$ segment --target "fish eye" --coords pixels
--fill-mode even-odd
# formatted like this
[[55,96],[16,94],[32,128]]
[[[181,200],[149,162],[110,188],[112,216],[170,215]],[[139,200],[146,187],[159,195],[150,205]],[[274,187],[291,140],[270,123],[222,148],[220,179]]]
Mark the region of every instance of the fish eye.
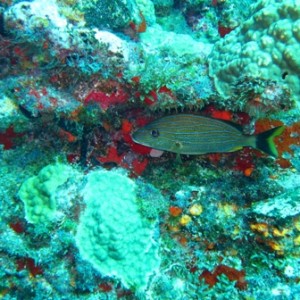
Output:
[[158,137],[159,136],[159,132],[158,129],[155,129],[151,130],[151,136],[154,137]]

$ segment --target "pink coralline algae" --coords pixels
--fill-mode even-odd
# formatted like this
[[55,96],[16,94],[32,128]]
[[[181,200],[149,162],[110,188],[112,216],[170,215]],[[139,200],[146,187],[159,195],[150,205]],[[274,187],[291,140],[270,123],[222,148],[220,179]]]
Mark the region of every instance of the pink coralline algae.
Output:
[[127,102],[129,98],[129,95],[124,90],[120,89],[116,91],[111,93],[107,93],[100,91],[91,91],[87,96],[84,101],[85,104],[88,104],[90,102],[95,102],[99,104],[102,110],[106,110],[111,106],[118,104],[123,104]]

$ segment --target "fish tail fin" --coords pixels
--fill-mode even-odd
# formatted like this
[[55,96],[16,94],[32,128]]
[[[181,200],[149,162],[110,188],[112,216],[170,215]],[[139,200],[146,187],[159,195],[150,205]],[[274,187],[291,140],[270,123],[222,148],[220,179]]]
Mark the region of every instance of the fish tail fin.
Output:
[[278,157],[278,152],[275,145],[274,140],[274,138],[280,135],[281,135],[285,128],[284,126],[279,126],[277,127],[276,127],[256,135],[256,148],[267,154],[274,157]]

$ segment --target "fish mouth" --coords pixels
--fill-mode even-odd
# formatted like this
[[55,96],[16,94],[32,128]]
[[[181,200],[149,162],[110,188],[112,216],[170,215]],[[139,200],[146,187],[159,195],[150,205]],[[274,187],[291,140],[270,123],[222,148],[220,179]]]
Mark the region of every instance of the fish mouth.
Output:
[[132,140],[136,143],[141,144],[141,142],[140,142],[138,137],[140,134],[139,135],[139,130],[136,131],[131,134],[131,136]]
[[132,140],[136,143],[144,146],[148,146],[147,142],[145,141],[143,141],[146,133],[145,130],[138,129],[138,130],[132,133],[131,136]]

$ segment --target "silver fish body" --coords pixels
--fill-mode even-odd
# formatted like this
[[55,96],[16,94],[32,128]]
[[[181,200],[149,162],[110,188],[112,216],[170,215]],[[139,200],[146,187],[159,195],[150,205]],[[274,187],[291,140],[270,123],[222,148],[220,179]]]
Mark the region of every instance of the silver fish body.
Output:
[[155,149],[172,152],[179,154],[200,155],[198,154],[225,152],[232,152],[241,149],[246,146],[257,148],[273,156],[277,156],[277,151],[273,142],[273,137],[282,133],[283,127],[274,128],[269,131],[263,133],[260,138],[260,135],[254,136],[250,136],[244,135],[241,129],[236,125],[232,123],[199,115],[187,114],[177,114],[163,117],[156,120],[139,129],[133,133],[132,137],[135,142]]

